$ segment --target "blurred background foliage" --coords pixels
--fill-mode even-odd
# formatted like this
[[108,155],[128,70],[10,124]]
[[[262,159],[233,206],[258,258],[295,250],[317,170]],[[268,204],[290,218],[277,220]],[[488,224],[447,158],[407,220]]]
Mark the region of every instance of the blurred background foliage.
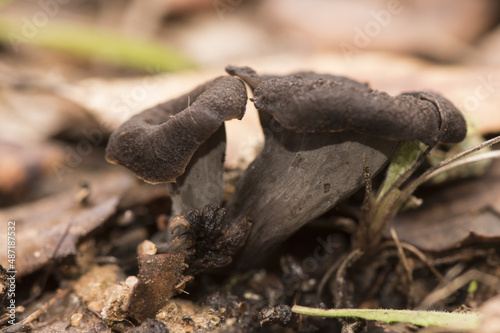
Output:
[[62,57],[52,59],[56,62],[74,61],[85,68],[90,64],[105,64],[111,67],[127,68],[145,72],[146,67],[154,67],[162,71],[175,71],[193,68],[195,64],[200,66],[226,64],[244,59],[274,55],[303,54],[329,51],[343,55],[347,61],[352,61],[353,57],[372,50],[413,55],[442,63],[469,63],[489,65],[498,63],[496,52],[500,47],[499,16],[499,2],[491,0],[468,1],[464,0],[415,1],[329,0],[271,0],[267,1],[249,0],[113,0],[103,1],[81,0],[19,0],[1,2],[0,37],[3,47],[2,57],[40,57],[56,50]]

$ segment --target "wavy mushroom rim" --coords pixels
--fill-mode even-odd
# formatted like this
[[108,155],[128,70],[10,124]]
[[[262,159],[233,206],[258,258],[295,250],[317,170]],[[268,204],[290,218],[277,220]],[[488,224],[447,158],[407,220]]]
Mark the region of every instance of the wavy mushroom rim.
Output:
[[151,183],[173,182],[184,173],[196,150],[205,142],[223,125],[224,121],[234,119],[241,119],[244,115],[247,97],[244,85],[239,79],[225,76],[218,78],[196,88],[191,92],[180,97],[146,110],[128,120],[112,133],[106,151],[106,158],[109,162],[124,166],[134,173],[137,177]]

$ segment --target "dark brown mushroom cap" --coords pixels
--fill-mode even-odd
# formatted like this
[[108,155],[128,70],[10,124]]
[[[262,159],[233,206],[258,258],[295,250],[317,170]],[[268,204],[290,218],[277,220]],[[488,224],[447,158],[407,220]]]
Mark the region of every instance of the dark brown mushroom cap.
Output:
[[[259,76],[256,71],[249,67],[245,66],[240,67],[236,66],[227,66],[225,69],[227,73],[233,76],[237,76],[241,78],[244,82],[248,84],[252,91],[262,82],[269,79],[276,78],[280,78],[280,76],[272,75],[265,75]],[[287,76],[289,77],[296,76],[303,78],[312,79],[322,79],[331,81],[344,83],[362,87],[368,87],[368,85],[348,78],[347,77],[321,73],[317,73],[310,71],[304,71],[300,72],[297,72]]]
[[181,97],[146,110],[130,119],[119,127],[111,136],[106,151],[106,158],[109,162],[125,166],[133,172],[140,178],[151,183],[166,182],[173,182],[184,173],[186,167],[199,146],[217,131],[224,121],[236,118],[241,119],[244,114],[247,97],[245,87],[239,79],[231,77],[221,77],[196,88],[191,92]]
[[421,92],[402,94],[396,97],[371,89],[367,86],[350,82],[320,78],[303,77],[298,74],[265,80],[255,88],[253,101],[258,110],[269,112],[284,128],[297,132],[331,132],[349,130],[365,133],[391,140],[419,140],[427,144],[439,142],[459,142],[466,136],[466,123],[460,111],[454,107],[452,103],[435,93]]

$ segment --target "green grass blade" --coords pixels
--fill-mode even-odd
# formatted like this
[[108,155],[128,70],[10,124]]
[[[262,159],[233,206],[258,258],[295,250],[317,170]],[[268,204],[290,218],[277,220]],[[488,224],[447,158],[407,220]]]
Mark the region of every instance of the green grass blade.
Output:
[[349,317],[360,318],[368,320],[373,320],[388,323],[393,323],[398,322],[409,323],[420,326],[437,326],[456,329],[471,330],[477,328],[479,324],[479,315],[476,313],[456,313],[432,311],[395,310],[377,309],[322,309],[312,308],[295,305],[291,308],[293,312],[306,315],[326,317]]

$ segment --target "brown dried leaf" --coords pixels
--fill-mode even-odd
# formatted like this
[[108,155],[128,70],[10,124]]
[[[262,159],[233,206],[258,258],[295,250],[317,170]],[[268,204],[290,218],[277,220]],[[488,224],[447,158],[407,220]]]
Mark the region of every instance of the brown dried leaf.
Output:
[[[17,276],[21,277],[42,267],[51,259],[57,246],[62,242],[54,258],[59,258],[77,253],[76,246],[78,240],[99,226],[115,213],[120,198],[133,182],[133,177],[125,173],[115,172],[91,179],[90,188],[91,193],[88,199],[88,203],[84,205],[77,201],[75,197],[79,189],[72,190],[27,204],[19,205],[9,209],[0,210],[0,221],[16,221],[16,264]],[[7,227],[0,230],[0,244],[1,248],[7,248]],[[3,251],[0,255],[0,264],[7,267],[7,251]]]
[[500,240],[500,220],[498,207],[500,206],[500,162],[495,162],[490,170],[482,177],[448,185],[447,187],[423,198],[425,203],[417,210],[405,212],[395,219],[393,225],[400,239],[417,246],[422,249],[432,251],[440,251],[465,244]]

